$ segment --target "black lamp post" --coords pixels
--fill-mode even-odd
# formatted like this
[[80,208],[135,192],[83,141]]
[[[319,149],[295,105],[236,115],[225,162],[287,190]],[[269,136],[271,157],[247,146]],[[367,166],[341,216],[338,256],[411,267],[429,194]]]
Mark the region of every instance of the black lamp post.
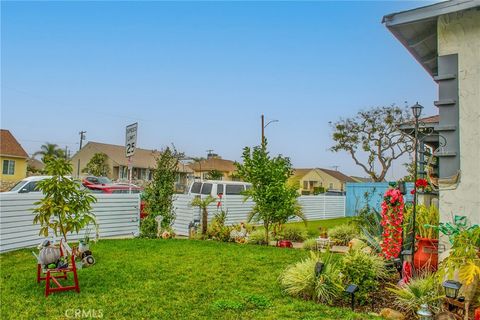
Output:
[[414,190],[413,211],[412,217],[413,221],[412,225],[411,248],[413,255],[415,252],[415,241],[416,215],[417,193],[417,189],[416,185],[418,170],[418,143],[419,139],[418,135],[419,129],[419,119],[421,115],[423,107],[418,102],[411,107],[415,122],[414,141]]
[[448,280],[442,283],[443,288],[444,286],[446,296],[447,298],[456,299],[458,295],[459,289],[460,289],[462,285],[460,282],[452,280]]
[[324,265],[324,263],[323,263],[319,261],[318,261],[315,266],[315,276],[318,277],[322,272]]
[[350,294],[351,298],[351,307],[352,311],[354,310],[355,298],[355,294],[359,289],[358,285],[354,284],[350,284],[346,287],[345,292],[349,294]]

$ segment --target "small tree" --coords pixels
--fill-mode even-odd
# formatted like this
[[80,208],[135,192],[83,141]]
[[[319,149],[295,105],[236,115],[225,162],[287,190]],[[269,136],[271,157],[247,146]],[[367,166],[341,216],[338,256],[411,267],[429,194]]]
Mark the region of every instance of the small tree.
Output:
[[207,180],[221,180],[223,177],[224,176],[222,172],[214,169],[214,170],[209,171],[206,177]]
[[110,170],[108,162],[108,156],[104,153],[95,153],[88,163],[87,163],[85,168],[81,172],[86,173],[96,176],[105,176],[109,174]]
[[90,223],[96,224],[95,216],[90,212],[91,208],[91,204],[95,202],[96,198],[84,190],[81,190],[78,183],[68,176],[72,173],[72,167],[70,162],[63,158],[50,158],[46,165],[45,170],[47,174],[52,175],[51,178],[40,181],[37,185],[39,189],[44,194],[44,198],[34,203],[37,207],[33,211],[35,215],[33,222],[41,225],[39,235],[48,236],[48,230],[51,229],[56,235],[61,234],[65,241],[67,241],[67,234],[79,231]]
[[208,224],[208,206],[212,203],[216,201],[216,199],[212,197],[210,195],[203,199],[199,196],[194,198],[191,203],[191,206],[198,207],[201,209],[202,213],[202,235],[206,236]]
[[291,217],[297,216],[304,219],[299,205],[297,201],[298,194],[297,189],[287,183],[288,179],[293,173],[289,158],[279,156],[271,158],[267,150],[267,143],[265,140],[263,145],[254,147],[253,152],[250,147],[245,147],[242,156],[244,164],[236,163],[239,175],[243,180],[251,183],[252,187],[244,192],[245,196],[252,199],[255,203],[248,220],[254,219],[258,221],[262,220],[265,230],[265,240],[268,244],[269,238],[269,233],[271,225],[276,223],[282,224],[288,221]]
[[148,217],[145,219],[153,219],[158,216],[162,216],[161,227],[162,229],[169,228],[174,221],[175,217],[173,209],[173,198],[175,191],[175,184],[177,177],[179,160],[184,156],[173,147],[172,148],[166,147],[160,154],[156,162],[156,167],[153,171],[153,180],[146,186],[144,196],[146,206],[145,208],[148,213]]
[[[361,111],[354,117],[340,120],[332,124],[333,130],[333,139],[335,143],[330,150],[335,152],[342,151],[348,152],[356,164],[362,168],[374,181],[379,182],[383,181],[393,161],[405,154],[411,152],[411,137],[398,130],[398,126],[410,120],[407,110],[406,110],[393,105],[388,107],[378,107],[365,111]],[[365,152],[368,156],[366,161],[362,162],[360,158],[359,151]],[[375,169],[375,163],[380,163],[380,171]]]

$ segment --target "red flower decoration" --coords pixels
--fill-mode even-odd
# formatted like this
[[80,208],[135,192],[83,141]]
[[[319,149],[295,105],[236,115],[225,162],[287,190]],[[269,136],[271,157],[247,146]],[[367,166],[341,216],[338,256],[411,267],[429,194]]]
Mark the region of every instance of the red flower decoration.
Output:
[[381,224],[384,230],[382,235],[383,239],[381,245],[383,254],[387,260],[388,259],[397,258],[401,252],[402,234],[402,228],[404,204],[403,196],[398,189],[388,189],[384,195],[384,200],[381,206],[382,208],[382,217]]

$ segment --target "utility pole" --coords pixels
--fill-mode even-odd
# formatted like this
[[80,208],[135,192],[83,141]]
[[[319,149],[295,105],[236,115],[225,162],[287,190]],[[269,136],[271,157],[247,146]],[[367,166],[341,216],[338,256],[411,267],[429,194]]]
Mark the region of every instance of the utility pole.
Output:
[[[81,150],[83,141],[85,139],[85,135],[86,131],[81,131],[79,132],[80,138],[79,151]],[[77,162],[77,179],[80,175],[80,157]]]
[[68,146],[65,146],[65,158],[67,161],[69,157],[68,156]]

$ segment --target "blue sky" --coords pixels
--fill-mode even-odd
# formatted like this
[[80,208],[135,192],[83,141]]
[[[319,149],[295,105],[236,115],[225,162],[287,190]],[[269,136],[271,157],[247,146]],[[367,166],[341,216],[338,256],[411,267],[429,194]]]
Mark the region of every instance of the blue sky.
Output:
[[[272,153],[288,155],[296,167],[337,167],[348,174],[365,175],[345,153],[334,154],[327,150],[331,145],[329,121],[353,115],[361,109],[373,106],[421,102],[429,115],[437,112],[432,104],[436,96],[437,86],[422,68],[380,22],[383,15],[429,4],[425,2],[2,2],[1,65],[2,94],[1,127],[12,131],[29,153],[35,152],[43,142],[48,141],[77,150],[80,130],[87,130],[87,140],[118,144],[124,144],[125,125],[139,121],[138,147],[159,149],[171,143],[189,155],[205,157],[208,148],[228,159],[239,160],[243,146],[259,144],[260,138],[260,114],[280,121],[265,128]],[[400,177],[404,172],[398,162],[387,177]]]

